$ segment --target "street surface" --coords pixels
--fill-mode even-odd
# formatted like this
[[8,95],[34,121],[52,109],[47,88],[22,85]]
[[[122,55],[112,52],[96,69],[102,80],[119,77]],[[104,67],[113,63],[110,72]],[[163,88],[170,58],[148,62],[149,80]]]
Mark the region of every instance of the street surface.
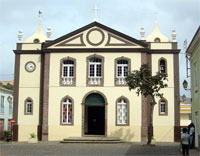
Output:
[[[54,156],[75,155],[77,156],[82,155],[93,156],[98,155],[113,156],[140,155],[138,156],[153,155],[172,155],[181,156],[181,153],[179,151],[179,144],[177,143],[157,143],[156,146],[152,147],[147,146],[140,143],[129,143],[107,144],[63,144],[59,142],[41,142],[34,144],[23,143],[13,142],[8,143],[4,142],[0,142],[0,156],[21,156],[25,155],[29,156],[33,155],[44,156],[49,155],[51,156],[56,155]],[[193,149],[193,150],[190,151],[190,156],[199,156],[199,151]]]

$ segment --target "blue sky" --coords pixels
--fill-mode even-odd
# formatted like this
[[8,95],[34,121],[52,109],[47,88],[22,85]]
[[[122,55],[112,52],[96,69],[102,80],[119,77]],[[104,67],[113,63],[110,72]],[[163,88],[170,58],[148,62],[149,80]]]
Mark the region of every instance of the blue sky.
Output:
[[[19,30],[23,31],[23,41],[33,34],[35,31],[39,22],[38,13],[40,9],[43,13],[43,17],[42,21],[43,27],[43,31],[46,32],[48,26],[52,28],[52,39],[55,39],[88,24],[92,22],[94,17],[94,13],[93,9],[95,6],[99,8],[98,16],[99,22],[105,25],[130,36],[137,39],[140,39],[140,28],[144,27],[146,33],[145,38],[153,31],[154,21],[157,19],[161,33],[171,39],[171,32],[174,28],[177,33],[178,48],[184,53],[183,43],[186,38],[189,44],[200,23],[200,1],[198,0],[0,0],[0,54],[1,58],[0,73],[0,81],[5,80],[12,80],[14,75],[14,58],[15,56],[12,50],[16,48],[17,36]],[[184,54],[180,54],[180,81],[181,95],[184,94],[189,95],[189,92],[183,91],[182,84],[183,80],[186,79],[186,71],[185,58]],[[158,13],[157,18],[154,13]]]

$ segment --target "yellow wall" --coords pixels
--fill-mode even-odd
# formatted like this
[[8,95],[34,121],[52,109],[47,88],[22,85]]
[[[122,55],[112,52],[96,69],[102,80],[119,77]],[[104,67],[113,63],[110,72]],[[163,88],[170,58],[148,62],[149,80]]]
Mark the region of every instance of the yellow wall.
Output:
[[[41,62],[40,64],[41,59],[40,55],[21,55],[20,58],[20,67],[19,90],[18,109],[18,115],[19,135],[19,141],[27,141],[30,136],[30,133],[35,133],[37,136],[37,127],[39,123],[39,111],[40,83],[40,68]],[[29,96],[33,101],[33,115],[24,115],[25,105],[25,101]],[[32,61],[36,64],[36,68],[34,72],[27,72],[25,69],[25,65],[28,61]]]

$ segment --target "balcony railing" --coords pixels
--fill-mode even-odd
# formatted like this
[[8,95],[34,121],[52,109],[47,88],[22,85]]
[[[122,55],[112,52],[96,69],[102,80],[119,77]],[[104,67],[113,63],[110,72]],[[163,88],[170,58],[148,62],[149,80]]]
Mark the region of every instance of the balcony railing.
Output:
[[127,83],[125,79],[125,77],[118,77],[116,83],[119,85],[126,85]]
[[101,85],[102,81],[102,78],[100,77],[89,77],[88,80],[89,78],[88,83],[90,85]]
[[73,85],[74,83],[74,77],[62,77],[62,84],[65,85]]

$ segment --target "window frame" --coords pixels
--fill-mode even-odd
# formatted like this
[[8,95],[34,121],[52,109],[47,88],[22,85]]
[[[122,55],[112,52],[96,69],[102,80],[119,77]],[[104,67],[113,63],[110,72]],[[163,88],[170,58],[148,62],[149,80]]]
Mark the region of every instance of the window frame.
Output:
[[[74,124],[74,101],[72,97],[71,99],[71,97],[67,95],[68,96],[66,96],[62,98],[60,104],[61,102],[60,107],[60,125],[63,126],[73,126]],[[68,99],[71,100],[72,110],[72,123],[63,123],[63,103],[64,99]]]
[[[29,97],[27,97],[24,102],[24,115],[33,115],[33,99]],[[31,108],[31,112],[27,112],[27,100],[31,100],[32,103]]]
[[160,68],[160,64],[161,60],[164,60],[165,62],[165,73],[168,74],[167,65],[167,59],[166,59],[163,57],[161,57],[158,61],[158,72],[161,73]]
[[[69,57],[67,57],[60,59],[60,86],[76,86],[76,59],[68,56]],[[73,83],[71,84],[64,84],[62,83],[63,73],[63,61],[66,61],[64,60],[69,60],[74,62],[73,69],[74,70],[73,73],[74,77],[73,75]]]
[[[162,98],[160,99],[158,105],[159,103],[158,108],[159,116],[168,116],[168,101],[164,98]],[[161,113],[161,102],[164,101],[165,101],[165,113]]]
[[[116,126],[129,126],[130,120],[130,103],[128,99],[129,98],[124,97],[126,96],[122,96],[118,98],[117,97],[116,103],[116,107],[115,105],[116,109],[115,120],[116,120],[115,122]],[[118,111],[118,102],[121,98],[122,99],[126,100],[127,104],[126,102],[127,106],[127,116],[128,120],[127,118],[127,123],[125,124],[119,124],[117,121],[118,120],[117,117],[118,113],[117,115]]]
[[[100,86],[100,87],[104,86],[104,57],[96,54],[95,54],[88,56],[86,59],[87,68],[86,71],[87,69],[86,76],[86,86],[88,86],[95,87],[93,86],[97,87]],[[89,80],[90,76],[89,77],[90,72],[89,67],[90,69],[90,59],[91,59],[94,58],[101,59],[101,77],[98,78],[101,78],[101,83],[99,84],[89,84]]]
[[119,57],[115,59],[115,63],[114,64],[115,67],[114,68],[115,72],[114,70],[114,82],[115,86],[122,86],[120,87],[128,86],[128,84],[117,84],[118,76],[117,77],[118,71],[118,70],[117,66],[118,68],[117,64],[118,66],[117,62],[121,60],[125,60],[128,61],[128,72],[131,72],[131,59],[127,57],[121,56],[123,57]]

